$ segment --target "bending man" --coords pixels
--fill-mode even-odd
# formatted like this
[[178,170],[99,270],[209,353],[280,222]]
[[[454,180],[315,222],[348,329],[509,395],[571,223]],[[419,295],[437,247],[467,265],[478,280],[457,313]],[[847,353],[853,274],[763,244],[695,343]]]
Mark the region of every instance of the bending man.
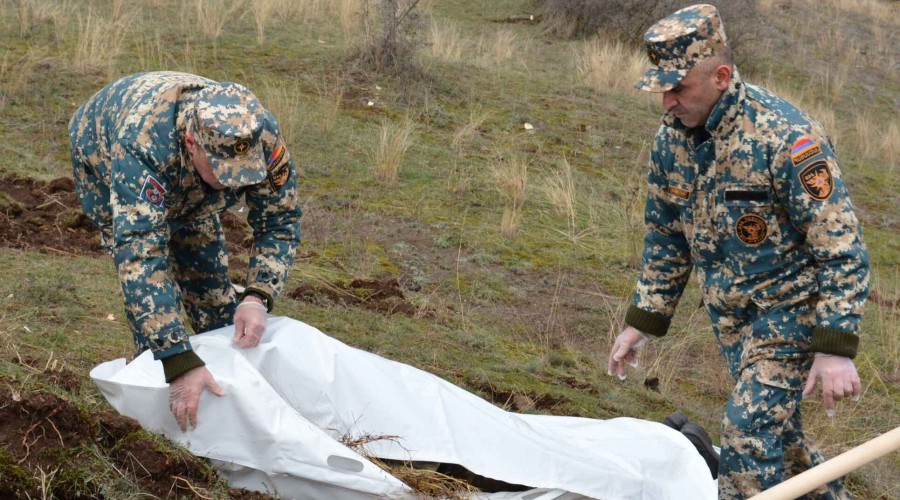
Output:
[[[181,315],[185,311],[196,334],[234,323],[236,346],[254,348],[265,330],[266,318],[286,280],[299,241],[301,209],[297,206],[295,169],[274,118],[245,87],[234,83],[220,83],[195,75],[172,72],[152,72],[123,77],[100,90],[75,112],[69,126],[76,191],[86,215],[101,231],[104,249],[114,257],[125,300],[126,313],[139,352],[148,349],[161,361],[170,390],[170,407],[183,431],[195,424],[200,395],[205,388],[220,396],[222,391],[199,357],[192,351]],[[228,275],[226,242],[218,214],[244,199],[254,239],[245,292],[237,298]]]

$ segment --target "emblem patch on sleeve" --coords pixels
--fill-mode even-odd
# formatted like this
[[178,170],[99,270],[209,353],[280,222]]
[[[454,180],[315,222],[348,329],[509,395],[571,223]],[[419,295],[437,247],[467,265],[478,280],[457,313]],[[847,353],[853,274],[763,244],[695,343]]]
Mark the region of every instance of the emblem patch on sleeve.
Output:
[[794,143],[791,152],[791,159],[794,166],[798,166],[809,159],[822,153],[819,145],[808,137],[803,137]]
[[268,180],[271,187],[275,190],[280,190],[286,183],[290,175],[290,156],[280,139],[277,146],[270,156],[267,162]]
[[735,227],[736,234],[741,241],[749,245],[757,245],[765,240],[768,234],[768,227],[766,221],[760,216],[753,214],[744,214],[738,220]]
[[826,161],[818,161],[809,165],[800,171],[798,175],[804,190],[815,200],[822,201],[828,200],[833,192],[834,180],[828,167]]
[[676,186],[669,185],[667,189],[668,193],[674,196],[685,200],[689,200],[691,192],[689,190]]
[[160,182],[152,176],[148,175],[143,185],[141,192],[140,197],[146,201],[157,206],[163,206],[166,190]]

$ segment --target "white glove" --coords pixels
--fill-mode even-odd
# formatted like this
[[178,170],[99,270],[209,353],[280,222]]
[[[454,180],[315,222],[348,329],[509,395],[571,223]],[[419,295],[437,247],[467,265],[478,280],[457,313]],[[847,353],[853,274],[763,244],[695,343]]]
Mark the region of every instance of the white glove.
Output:
[[638,368],[638,363],[636,350],[648,342],[650,337],[642,332],[634,328],[629,326],[618,335],[610,352],[608,370],[609,375],[617,375],[621,381],[626,379],[626,372],[625,363],[634,368]]

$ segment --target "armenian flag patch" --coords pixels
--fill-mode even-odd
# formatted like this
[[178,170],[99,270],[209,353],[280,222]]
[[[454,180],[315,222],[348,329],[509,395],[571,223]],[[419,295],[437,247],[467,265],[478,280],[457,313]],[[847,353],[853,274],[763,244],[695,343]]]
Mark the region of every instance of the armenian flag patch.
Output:
[[148,175],[143,185],[141,192],[140,197],[148,202],[157,206],[162,207],[164,202],[164,196],[167,191],[159,181],[152,176]]
[[817,155],[821,154],[821,147],[814,141],[807,137],[803,137],[794,143],[791,152],[791,159],[794,166],[798,166],[807,160]]
[[268,179],[271,187],[275,190],[280,190],[286,183],[290,174],[289,163],[290,165],[290,156],[283,144],[279,141],[277,146],[267,161]]
[[828,167],[825,161],[818,161],[809,165],[799,172],[798,176],[801,182],[803,189],[814,199],[820,201],[828,200],[833,192],[834,180]]

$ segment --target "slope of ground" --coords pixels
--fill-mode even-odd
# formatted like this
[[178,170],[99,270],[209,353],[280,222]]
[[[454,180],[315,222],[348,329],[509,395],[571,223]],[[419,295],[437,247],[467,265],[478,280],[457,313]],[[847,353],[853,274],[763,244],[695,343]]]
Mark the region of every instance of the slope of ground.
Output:
[[[314,2],[210,0],[127,2],[115,0],[0,0],[0,131],[0,455],[0,496],[36,497],[227,496],[227,490],[176,448],[116,420],[86,373],[100,361],[132,355],[133,347],[112,260],[101,251],[98,234],[80,213],[70,173],[67,122],[77,106],[110,80],[133,72],[160,69],[184,71],[248,85],[274,113],[302,172],[298,184],[304,206],[303,245],[275,313],[300,319],[352,345],[423,368],[513,410],[604,418],[627,416],[656,420],[679,408],[718,437],[721,407],[728,396],[727,377],[694,284],[688,288],[670,334],[642,352],[641,365],[624,383],[606,375],[606,352],[618,330],[640,262],[646,147],[661,114],[658,102],[629,88],[646,63],[642,49],[599,36],[584,40],[560,40],[547,34],[532,0],[469,0],[420,2],[415,11],[418,28],[408,32],[418,71],[397,77],[365,71],[352,57],[377,24],[362,22],[363,0],[323,0]],[[808,109],[835,134],[840,160],[862,220],[873,263],[873,294],[864,319],[858,367],[866,385],[862,402],[843,402],[834,418],[826,418],[817,397],[803,402],[806,428],[831,456],[900,424],[900,238],[897,229],[900,87],[897,3],[871,0],[758,1],[759,39],[742,43],[745,78],[768,85]],[[893,455],[848,476],[858,499],[894,498],[900,490],[900,458]],[[248,263],[248,228],[238,207],[224,215],[234,282],[242,284]],[[411,136],[394,181],[378,181],[377,166],[390,164],[390,138],[406,129]],[[127,462],[133,443],[162,454]],[[140,474],[145,460],[157,483]]]

